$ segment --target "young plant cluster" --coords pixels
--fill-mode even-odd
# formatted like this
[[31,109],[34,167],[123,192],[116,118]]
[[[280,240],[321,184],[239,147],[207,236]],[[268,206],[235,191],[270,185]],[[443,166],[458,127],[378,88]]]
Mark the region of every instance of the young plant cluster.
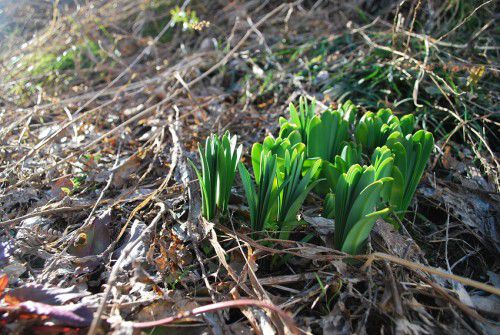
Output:
[[200,145],[198,149],[202,168],[200,172],[191,161],[191,164],[196,172],[199,181],[202,197],[202,215],[208,220],[215,219],[217,208],[222,215],[227,213],[228,204],[237,167],[240,161],[242,150],[242,146],[237,146],[237,136],[230,136],[228,131],[221,137],[213,134],[206,139],[204,149]]
[[324,216],[335,220],[334,248],[350,254],[356,254],[360,252],[377,219],[385,217],[392,211],[401,218],[406,213],[434,145],[433,134],[423,130],[414,131],[415,119],[412,114],[399,118],[388,109],[381,109],[377,113],[367,112],[357,121],[357,108],[349,101],[343,104],[336,110],[329,109],[318,115],[315,111],[315,101],[309,102],[301,96],[298,109],[291,103],[289,109],[290,119],[279,118],[280,130],[278,137],[267,136],[262,143],[254,143],[251,152],[251,161],[255,182],[243,164],[238,164],[242,147],[236,148],[236,138],[226,134],[221,141],[214,134],[208,139],[204,150],[200,150],[202,173],[198,173],[203,197],[203,215],[208,219],[214,218],[216,206],[225,211],[235,171],[239,169],[249,207],[251,227],[254,231],[273,231],[282,239],[287,239],[289,235],[299,224],[298,213],[308,194],[312,191],[324,197]]

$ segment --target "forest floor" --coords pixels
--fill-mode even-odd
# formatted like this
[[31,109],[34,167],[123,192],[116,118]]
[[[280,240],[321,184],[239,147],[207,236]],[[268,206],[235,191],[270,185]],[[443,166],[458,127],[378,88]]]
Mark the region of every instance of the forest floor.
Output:
[[[201,1],[133,0],[32,2],[3,1],[0,9],[0,327],[3,333],[105,333],[204,334],[309,334],[435,334],[496,334],[500,333],[499,128],[499,67],[498,2],[457,0],[437,1]],[[321,217],[322,199],[313,195],[308,198],[301,213],[305,223],[285,240],[248,233],[249,213],[240,179],[236,179],[228,217],[212,223],[201,219],[199,189],[188,159],[198,164],[197,145],[210,134],[230,130],[244,147],[243,162],[248,165],[251,145],[278,131],[278,117],[287,115],[289,102],[297,102],[300,95],[316,99],[319,110],[351,99],[361,112],[389,107],[398,115],[415,114],[420,128],[433,132],[436,146],[407,215],[398,230],[381,220],[376,223],[365,254],[346,260],[346,255],[327,247],[334,225]]]

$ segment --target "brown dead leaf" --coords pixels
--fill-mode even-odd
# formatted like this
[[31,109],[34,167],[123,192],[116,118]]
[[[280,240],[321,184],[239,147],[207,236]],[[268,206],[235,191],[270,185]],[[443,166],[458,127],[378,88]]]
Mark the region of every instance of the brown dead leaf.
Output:
[[108,247],[111,242],[111,237],[110,224],[112,215],[110,210],[109,210],[94,218],[89,227],[79,234],[73,244],[69,247],[68,252],[73,255],[80,257],[83,257],[91,255],[96,255],[104,251]]
[[191,263],[192,259],[191,253],[181,239],[171,230],[163,230],[158,238],[156,237],[150,247],[147,254],[147,258],[150,263],[154,264],[159,272],[166,275],[170,278],[174,280],[178,277],[184,266]]
[[8,284],[8,276],[5,274],[0,277],[0,297],[3,293]]
[[7,294],[6,294],[4,298],[4,302],[9,306],[11,307],[15,307],[19,305],[22,301],[19,299],[11,295]]
[[74,185],[72,181],[68,178],[64,177],[59,179],[54,183],[52,184],[50,193],[52,197],[56,198],[57,199],[61,199],[63,198],[73,189]]
[[418,245],[413,242],[413,240],[406,238],[399,233],[394,227],[394,226],[382,220],[377,220],[374,226],[372,235],[377,239],[383,243],[384,247],[388,249],[391,254],[406,258],[413,260],[417,260],[424,257]]
[[137,173],[141,165],[142,161],[137,155],[133,155],[120,164],[114,171],[114,174],[112,183],[116,188],[120,188],[124,186],[130,178],[132,174]]
[[430,200],[437,204],[442,209],[448,211],[454,216],[461,220],[466,225],[479,232],[481,237],[491,244],[496,251],[500,250],[500,231],[498,228],[498,211],[500,207],[495,196],[482,192],[473,192],[469,189],[451,184],[438,181],[435,185],[429,185],[423,186],[417,189],[417,193],[422,196],[427,200]]
[[[180,291],[176,291],[172,297],[172,299],[156,301],[140,310],[136,316],[136,320],[141,322],[145,321],[149,321],[156,320],[167,317],[172,316],[184,311],[189,311],[200,306],[194,301],[190,300],[183,297]],[[182,323],[200,322],[203,320],[199,317],[191,317],[183,319]]]

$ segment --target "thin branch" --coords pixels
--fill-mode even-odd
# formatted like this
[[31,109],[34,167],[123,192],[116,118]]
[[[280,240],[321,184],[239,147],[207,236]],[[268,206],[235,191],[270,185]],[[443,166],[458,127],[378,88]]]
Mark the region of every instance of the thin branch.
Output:
[[268,309],[282,317],[286,325],[292,334],[299,334],[299,331],[291,316],[275,305],[267,301],[263,301],[250,299],[238,299],[240,300],[227,301],[211,304],[195,308],[189,311],[185,311],[173,316],[158,320],[147,322],[139,322],[133,323],[133,327],[137,329],[150,328],[168,324],[193,316],[205,313],[211,313],[222,309],[233,308],[239,308],[249,306],[253,306]]

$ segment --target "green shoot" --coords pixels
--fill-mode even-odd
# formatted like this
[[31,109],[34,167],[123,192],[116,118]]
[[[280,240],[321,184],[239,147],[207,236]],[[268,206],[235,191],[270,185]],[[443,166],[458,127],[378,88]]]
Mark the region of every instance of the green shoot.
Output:
[[277,171],[279,172],[278,179],[282,180],[284,161],[286,152],[295,150],[299,153],[305,151],[305,145],[300,142],[300,136],[298,131],[292,131],[288,137],[283,139],[282,137],[275,138],[271,135],[266,137],[262,144],[260,143],[255,143],[252,147],[251,155],[252,165],[256,182],[259,183],[260,177],[260,172],[261,158],[263,157],[262,152],[264,156],[269,153],[277,156]]
[[304,153],[298,153],[295,149],[291,154],[288,150],[285,155],[284,172],[282,191],[280,191],[278,213],[278,228],[280,231],[280,239],[288,239],[289,234],[298,224],[297,216],[301,206],[307,196],[311,190],[320,180],[312,181],[314,176],[321,165],[321,161],[318,159],[303,177],[301,173],[304,161]]
[[330,162],[334,161],[335,156],[339,154],[343,147],[345,142],[349,137],[348,130],[349,128],[348,121],[345,120],[340,112],[327,110],[319,116],[314,116],[310,122],[308,129],[307,136],[308,141],[307,146],[307,156],[310,158],[316,157]]
[[400,120],[394,115],[390,109],[380,109],[376,114],[372,112],[368,112],[363,115],[355,129],[355,137],[357,142],[362,145],[364,152],[370,154],[377,147],[384,145],[389,135],[397,131],[406,135],[412,132],[414,127],[415,119],[413,115],[405,115]]
[[213,220],[215,217],[217,207],[222,214],[226,214],[232,185],[233,185],[237,166],[238,166],[242,151],[242,146],[237,146],[237,136],[231,137],[227,131],[221,138],[213,134],[206,139],[204,148],[199,146],[199,154],[202,168],[201,172],[191,163],[198,177],[202,196],[202,215],[208,220]]
[[356,115],[358,110],[357,108],[351,100],[347,100],[347,101],[339,105],[338,110],[342,115],[343,117],[348,123],[350,125],[354,124],[354,123],[356,119]]
[[218,153],[217,182],[216,192],[217,206],[224,216],[227,212],[231,190],[242,153],[242,147],[241,145],[237,147],[237,137],[235,136],[231,137],[227,131],[220,141],[220,145]]
[[239,170],[245,192],[249,207],[251,225],[252,231],[262,231],[270,222],[270,217],[274,207],[277,203],[280,190],[277,186],[276,179],[276,155],[262,152],[259,166],[260,174],[255,186],[248,171],[243,164],[239,164]]
[[305,97],[301,96],[299,99],[299,112],[296,108],[291,102],[289,106],[290,119],[280,118],[279,122],[280,124],[280,137],[284,138],[288,136],[292,131],[297,130],[301,137],[301,141],[305,144],[307,144],[307,130],[309,126],[310,122],[315,115],[315,108],[316,104],[315,100],[312,100],[310,105]]
[[322,171],[322,175],[326,180],[325,185],[317,192],[322,194],[326,193],[335,189],[338,179],[342,174],[347,172],[351,166],[360,162],[361,160],[361,148],[355,144],[351,142],[345,144],[340,154],[336,156],[333,163],[323,161]]
[[342,174],[339,178],[335,189],[335,193],[328,196],[325,206],[325,212],[327,217],[335,219],[335,224],[334,247],[344,252],[351,254],[356,254],[360,251],[371,231],[376,220],[388,213],[389,208],[378,209],[380,202],[380,196],[384,183],[391,181],[390,176],[376,181],[376,169],[372,166],[366,167],[362,167],[357,164],[351,167],[347,172]]
[[387,141],[387,147],[391,150],[394,155],[394,164],[395,168],[393,173],[394,183],[393,188],[397,187],[398,191],[392,191],[390,202],[391,204],[399,214],[401,218],[406,212],[410,204],[419,182],[423,174],[431,153],[434,146],[434,140],[431,133],[423,130],[419,130],[415,134],[403,136],[400,132],[396,132],[390,135]]

